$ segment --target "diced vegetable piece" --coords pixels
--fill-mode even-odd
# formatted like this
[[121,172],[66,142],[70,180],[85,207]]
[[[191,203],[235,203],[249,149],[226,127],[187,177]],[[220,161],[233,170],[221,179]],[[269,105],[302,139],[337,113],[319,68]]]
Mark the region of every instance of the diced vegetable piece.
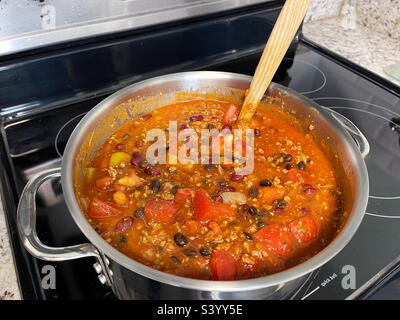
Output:
[[314,240],[317,236],[318,231],[317,229],[317,225],[314,219],[310,216],[306,216],[299,218],[290,222],[288,226],[291,232],[299,244],[301,244]]
[[129,169],[128,174],[128,175],[118,179],[117,183],[128,187],[135,187],[141,183],[142,182],[141,178],[137,176],[136,171],[135,169]]
[[210,261],[210,267],[213,279],[214,280],[226,281],[235,280],[237,275],[238,270],[236,261],[232,255],[227,252],[223,250],[213,250]]
[[258,199],[263,203],[267,204],[271,204],[274,200],[282,199],[285,195],[285,189],[283,188],[273,187],[269,187],[267,188],[261,188],[258,195]]
[[99,189],[103,191],[107,191],[111,190],[113,183],[113,178],[110,176],[106,176],[96,180],[95,182],[95,186]]
[[244,204],[247,202],[247,198],[243,193],[237,192],[224,192],[219,195],[222,197],[224,203],[228,203],[240,204],[238,205]]
[[276,255],[279,255],[283,258],[287,257],[291,251],[293,242],[291,234],[286,226],[276,223],[264,227],[258,231],[253,235],[253,240],[257,242],[264,246],[268,251]]
[[176,193],[174,199],[175,202],[183,204],[186,203],[187,200],[191,200],[190,201],[193,199],[192,190],[193,189],[187,188],[179,188]]
[[119,205],[123,205],[126,204],[127,200],[127,197],[124,192],[118,191],[113,194],[113,196],[114,202]]
[[310,178],[308,173],[304,171],[296,169],[290,169],[286,175],[287,181],[292,181],[297,182],[300,184],[305,184],[309,183],[309,180]]
[[211,221],[208,225],[212,232],[216,235],[222,234],[222,231],[218,223],[217,223],[213,221]]
[[88,213],[90,217],[95,218],[104,218],[117,216],[121,214],[122,212],[118,209],[111,205],[97,198],[93,198],[91,202],[90,203]]
[[120,165],[120,164],[124,162],[128,164],[130,161],[131,157],[129,154],[122,152],[115,152],[117,153],[113,153],[110,158],[109,165],[111,167],[116,167]]
[[233,124],[237,119],[237,118],[239,111],[237,107],[235,105],[231,104],[228,108],[224,115],[223,119],[223,123],[226,124]]
[[177,204],[171,201],[156,199],[157,200],[151,200],[146,203],[145,208],[145,215],[147,220],[153,222],[166,223],[174,221],[177,212],[179,208]]
[[213,201],[206,191],[204,189],[200,189],[196,191],[194,199],[194,206],[196,215],[196,219],[201,222],[218,221],[224,219],[228,217],[232,217],[235,215],[235,211],[228,205],[224,203],[220,203]]
[[93,179],[96,169],[97,168],[89,167],[87,169],[86,167],[85,174],[85,178],[87,182],[89,182]]

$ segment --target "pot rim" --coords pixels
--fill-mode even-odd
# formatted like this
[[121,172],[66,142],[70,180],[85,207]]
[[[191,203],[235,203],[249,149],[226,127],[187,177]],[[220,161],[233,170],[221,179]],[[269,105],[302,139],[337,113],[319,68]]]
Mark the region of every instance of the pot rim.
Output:
[[235,73],[212,71],[194,71],[165,75],[145,80],[131,85],[120,90],[103,100],[87,113],[75,128],[67,143],[62,160],[61,183],[66,204],[75,222],[86,237],[103,253],[110,259],[130,270],[150,279],[174,286],[197,290],[207,291],[234,292],[260,289],[281,284],[300,277],[313,271],[331,259],[346,246],[358,228],[362,220],[367,206],[369,190],[369,181],[365,162],[353,139],[343,128],[336,119],[323,108],[313,101],[290,89],[275,83],[271,83],[270,88],[279,91],[296,99],[302,103],[318,110],[319,114],[334,128],[355,157],[356,173],[359,188],[357,202],[343,229],[322,251],[306,261],[289,269],[273,274],[262,277],[243,280],[225,281],[202,280],[182,277],[163,272],[144,265],[128,257],[110,245],[93,229],[80,209],[75,196],[72,171],[74,161],[73,152],[76,147],[77,138],[85,131],[85,125],[93,117],[101,113],[104,106],[114,103],[133,90],[138,90],[148,86],[173,81],[189,81],[193,79],[223,79],[228,80],[232,79],[250,82],[253,77]]

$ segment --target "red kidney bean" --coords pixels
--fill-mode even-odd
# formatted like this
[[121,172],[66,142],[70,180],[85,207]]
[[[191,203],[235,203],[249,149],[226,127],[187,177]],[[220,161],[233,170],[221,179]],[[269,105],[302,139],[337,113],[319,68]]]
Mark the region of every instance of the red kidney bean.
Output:
[[212,195],[211,198],[214,202],[217,202],[222,203],[223,201],[222,197],[219,195]]
[[306,215],[309,214],[309,210],[306,208],[301,208],[301,210],[302,214]]
[[315,188],[310,186],[311,187],[308,187],[304,189],[304,193],[307,195],[312,195],[316,193],[317,192],[317,188],[316,190]]
[[139,164],[143,159],[142,155],[138,152],[134,152],[131,159],[131,164],[134,166],[138,166]]
[[219,187],[218,193],[221,194],[219,193],[230,192],[235,192],[236,190],[236,188],[232,186],[224,186],[220,188]]
[[286,170],[290,170],[292,168],[291,164],[286,164],[285,167]]
[[221,131],[222,135],[226,135],[231,134],[232,128],[230,125],[226,124],[222,127]]
[[243,179],[243,178],[247,176],[248,175],[244,175],[232,173],[230,177],[231,181],[239,181]]
[[141,141],[136,141],[135,143],[135,147],[139,148],[143,146],[143,142]]
[[194,122],[195,121],[202,121],[204,118],[204,116],[200,115],[193,115],[195,116],[191,116],[190,119],[189,117],[190,121]]
[[124,144],[120,143],[118,143],[115,147],[115,149],[120,150],[122,150],[124,148]]
[[130,229],[133,225],[134,221],[134,218],[130,216],[127,216],[118,222],[116,226],[116,232],[123,233],[124,233]]
[[188,128],[187,124],[185,123],[179,125],[179,130],[183,130]]
[[150,119],[152,116],[152,114],[149,114],[145,115],[140,118],[142,121],[146,121]]
[[149,167],[144,169],[145,174],[152,176],[156,176],[161,174],[161,171],[159,169],[155,168],[154,168]]

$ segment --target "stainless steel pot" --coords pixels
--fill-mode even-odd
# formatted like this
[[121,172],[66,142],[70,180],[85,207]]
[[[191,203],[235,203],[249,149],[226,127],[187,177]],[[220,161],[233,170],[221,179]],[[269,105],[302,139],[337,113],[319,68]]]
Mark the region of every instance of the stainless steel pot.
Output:
[[[292,90],[274,83],[270,85],[267,95],[269,100],[286,111],[295,114],[307,131],[312,125],[315,140],[324,150],[334,165],[343,193],[343,208],[345,217],[341,230],[327,247],[307,261],[287,270],[271,275],[254,279],[235,281],[208,281],[185,278],[161,272],[134,261],[111,246],[91,227],[81,210],[79,199],[79,185],[83,178],[83,167],[88,164],[92,156],[111,133],[128,121],[142,113],[178,101],[182,101],[199,97],[229,100],[233,102],[240,102],[243,98],[243,91],[249,87],[251,77],[243,75],[223,72],[188,72],[163,76],[137,83],[119,91],[102,101],[87,114],[76,127],[68,141],[62,161],[62,167],[41,173],[30,180],[23,191],[18,208],[18,228],[23,243],[28,251],[37,258],[50,261],[60,261],[92,256],[97,258],[98,262],[95,266],[101,282],[111,286],[116,295],[122,299],[142,298],[165,299],[248,299],[287,298],[302,285],[311,272],[335,256],[350,240],[356,231],[363,217],[367,204],[369,188],[367,169],[363,158],[369,153],[369,143],[356,126],[340,114],[319,105]],[[35,205],[35,195],[40,185],[46,180],[61,177],[64,199],[73,218],[90,243],[75,246],[56,248],[45,246],[37,237],[35,227],[36,210]]]

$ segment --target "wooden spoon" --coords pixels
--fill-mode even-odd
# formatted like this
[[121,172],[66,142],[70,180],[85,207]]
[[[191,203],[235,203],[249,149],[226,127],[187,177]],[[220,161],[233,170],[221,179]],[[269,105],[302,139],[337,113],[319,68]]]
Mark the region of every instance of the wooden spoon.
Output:
[[262,98],[282,60],[306,13],[308,7],[311,0],[286,0],[284,5],[277,20],[264,50],[251,83],[250,88],[241,109],[238,119],[239,124],[247,125],[253,116]]

